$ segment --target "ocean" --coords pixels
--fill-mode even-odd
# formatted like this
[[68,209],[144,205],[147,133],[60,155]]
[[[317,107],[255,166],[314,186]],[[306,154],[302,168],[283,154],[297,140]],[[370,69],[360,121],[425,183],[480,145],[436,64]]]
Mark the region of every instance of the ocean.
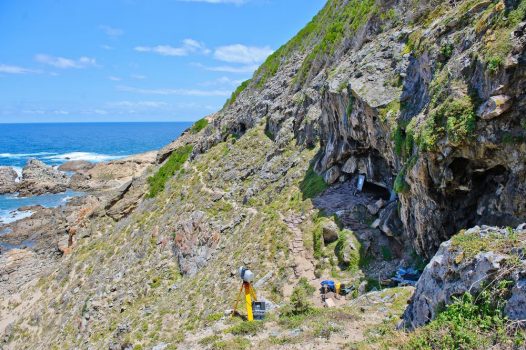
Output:
[[[175,123],[60,123],[38,124],[0,124],[0,166],[12,166],[21,174],[22,168],[30,158],[38,159],[49,165],[57,166],[69,160],[84,160],[94,162],[108,161],[125,157],[130,155],[158,149],[180,136],[182,132],[191,126],[191,122],[179,122]],[[69,191],[60,194],[37,196],[26,198],[19,198],[15,195],[0,195],[0,224],[11,222],[29,215],[31,213],[17,211],[21,206],[40,205],[47,207],[56,207],[66,202],[70,198],[81,194]]]

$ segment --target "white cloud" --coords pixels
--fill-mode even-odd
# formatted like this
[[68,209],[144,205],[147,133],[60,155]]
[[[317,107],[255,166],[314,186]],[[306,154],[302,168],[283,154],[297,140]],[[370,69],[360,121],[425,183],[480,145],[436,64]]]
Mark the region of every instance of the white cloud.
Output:
[[139,94],[156,95],[169,95],[192,96],[218,96],[227,97],[231,95],[231,91],[223,90],[210,90],[188,89],[172,89],[168,88],[152,89],[146,89],[138,88],[122,85],[116,87],[120,91],[135,93]]
[[259,67],[257,64],[253,65],[231,66],[232,65],[212,66],[208,66],[198,63],[194,63],[193,65],[200,68],[210,71],[227,73],[246,74],[250,74],[254,72]]
[[111,102],[107,104],[111,107],[124,108],[160,108],[167,107],[168,103],[160,101],[118,101],[116,102]]
[[95,66],[97,65],[96,60],[93,58],[83,56],[78,59],[72,59],[61,57],[52,56],[43,54],[39,54],[35,56],[35,60],[40,63],[52,66],[57,68],[64,69],[68,69],[72,68],[79,69]]
[[106,50],[113,50],[114,48],[112,46],[104,44],[105,45],[101,45],[101,49],[102,48]]
[[129,76],[133,79],[140,80],[146,79],[146,76],[137,74],[133,74]]
[[38,71],[18,66],[0,64],[0,73],[11,74],[21,74],[38,73]]
[[255,47],[247,46],[240,44],[235,44],[233,45],[223,46],[216,49],[214,53],[214,57],[218,60],[230,63],[255,64],[263,62],[273,51],[270,47]]
[[124,32],[122,29],[116,28],[106,25],[100,25],[99,28],[100,29],[108,36],[114,38],[118,37],[124,34]]
[[122,79],[118,77],[114,76],[109,76],[108,79],[112,81],[121,81]]
[[180,47],[175,47],[168,45],[159,45],[151,47],[149,46],[138,46],[133,49],[138,52],[151,52],[159,54],[165,56],[186,56],[193,53],[208,54],[210,53],[210,50],[202,43],[192,39],[184,39]]
[[246,3],[250,1],[248,0],[179,0],[177,1],[184,2],[198,2],[214,4],[232,4],[241,5]]
[[233,79],[232,79],[228,77],[224,76],[214,80],[206,81],[200,84],[202,86],[231,86],[236,87],[243,82],[243,80]]

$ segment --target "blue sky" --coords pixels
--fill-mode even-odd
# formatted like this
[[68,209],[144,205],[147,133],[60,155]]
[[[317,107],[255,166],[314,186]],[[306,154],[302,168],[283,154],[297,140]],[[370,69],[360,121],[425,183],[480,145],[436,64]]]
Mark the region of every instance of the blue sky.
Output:
[[253,72],[273,50],[277,49],[301,29],[324,5],[325,0],[37,0],[14,1],[0,0],[0,123],[33,122],[132,121],[187,121],[196,120],[219,109],[238,84],[251,77]]

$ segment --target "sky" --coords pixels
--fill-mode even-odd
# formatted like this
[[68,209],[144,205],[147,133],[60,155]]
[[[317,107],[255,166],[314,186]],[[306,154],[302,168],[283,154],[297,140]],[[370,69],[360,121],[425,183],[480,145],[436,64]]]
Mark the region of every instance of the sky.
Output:
[[266,57],[296,34],[323,6],[326,0],[23,0],[0,0],[0,123],[155,121],[194,121],[220,109],[233,90],[243,81],[249,78]]

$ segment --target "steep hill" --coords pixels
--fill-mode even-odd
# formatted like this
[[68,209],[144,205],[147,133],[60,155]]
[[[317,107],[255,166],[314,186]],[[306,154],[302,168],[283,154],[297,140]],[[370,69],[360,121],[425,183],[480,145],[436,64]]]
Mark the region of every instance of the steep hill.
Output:
[[[135,179],[110,202],[91,208],[85,220],[79,223],[73,249],[43,275],[1,299],[0,327],[5,349],[103,349],[246,348],[331,348],[402,347],[405,341],[427,341],[425,330],[417,340],[395,328],[413,288],[407,287],[368,293],[402,266],[422,267],[445,241],[464,228],[479,225],[517,226],[526,220],[526,181],[525,26],[526,2],[476,0],[454,1],[329,0],[322,10],[301,32],[268,58],[251,79],[237,89],[222,110],[210,116],[158,153],[158,164],[141,177]],[[259,294],[282,310],[282,318],[273,313],[268,323],[256,325],[256,330],[222,317],[224,311],[232,307],[240,283],[235,271],[243,264],[257,273]],[[321,303],[305,284],[317,287],[323,278],[333,278],[354,285],[359,296],[333,313],[316,309],[300,315],[285,312],[300,295],[318,307]],[[363,191],[357,191],[357,178],[361,173],[367,179]]]

